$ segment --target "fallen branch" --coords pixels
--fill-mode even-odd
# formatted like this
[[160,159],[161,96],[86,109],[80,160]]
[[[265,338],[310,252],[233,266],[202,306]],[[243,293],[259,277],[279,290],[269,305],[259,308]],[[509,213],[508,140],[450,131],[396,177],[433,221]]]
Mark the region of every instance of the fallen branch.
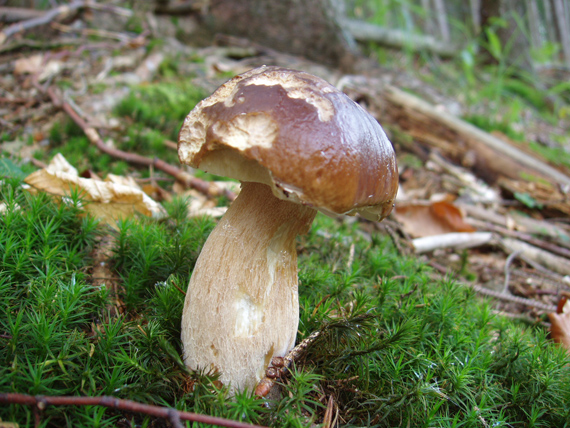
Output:
[[155,13],[160,14],[183,15],[200,12],[204,10],[208,3],[202,0],[188,0],[186,1],[179,1],[172,4],[169,2],[162,3],[156,2],[158,3],[155,9]]
[[[535,300],[504,293],[487,288],[478,284],[462,282],[460,284],[471,288],[478,293],[501,300],[509,301],[513,303],[535,308],[547,312],[552,312],[556,310],[555,306],[546,304]],[[447,275],[448,273],[448,269],[431,260],[428,264],[441,273]]]
[[[396,109],[401,109],[399,122],[403,125],[404,130],[413,131],[418,131],[418,135],[412,135],[422,141],[427,142],[425,137],[438,132],[437,128],[441,129],[456,136],[452,139],[454,146],[458,147],[457,140],[465,141],[468,147],[476,152],[480,162],[486,162],[490,168],[498,162],[513,161],[519,165],[519,169],[513,169],[517,177],[520,170],[520,166],[529,171],[564,185],[570,185],[570,178],[549,165],[469,123],[448,113],[439,110],[429,103],[417,97],[392,86],[387,86],[382,92],[382,97],[386,103],[385,110],[393,112],[389,116],[393,117]],[[504,173],[503,166],[498,166],[493,172]],[[432,128],[431,132],[424,133],[423,138],[421,134],[428,127]]]
[[28,10],[21,8],[0,8],[1,17],[6,17],[10,15],[27,16],[32,18],[9,26],[0,32],[0,46],[9,38],[18,33],[40,26],[48,24],[57,19],[63,19],[80,9],[87,8],[104,11],[127,17],[131,17],[133,14],[132,10],[112,5],[101,5],[92,0],[87,0],[83,1],[74,1],[68,4],[59,6],[45,12],[32,10]]
[[6,28],[0,32],[0,46],[10,37],[16,34],[39,26],[48,24],[57,18],[64,18],[70,15],[77,10],[84,7],[90,3],[89,1],[75,1],[70,4],[59,6],[48,11],[44,14],[38,17],[29,19],[25,21],[14,24]]
[[16,7],[0,7],[0,22],[15,22],[37,18],[42,16],[46,13],[43,11],[33,9]]
[[412,244],[415,249],[416,253],[422,253],[441,248],[452,248],[459,249],[470,248],[484,245],[490,242],[493,238],[493,234],[489,232],[460,232],[456,233],[449,233],[413,239]]
[[49,87],[46,89],[36,83],[36,87],[42,92],[47,94],[55,106],[61,108],[83,131],[91,143],[96,146],[99,150],[115,158],[123,160],[129,163],[141,166],[153,167],[162,171],[172,176],[186,186],[193,188],[210,197],[224,196],[231,201],[235,200],[236,195],[228,189],[221,189],[213,183],[202,180],[192,176],[181,169],[162,160],[157,158],[149,158],[133,153],[126,152],[107,145],[102,139],[96,129],[92,127],[82,118],[78,115],[69,103],[61,99],[56,93],[54,87]]
[[444,57],[451,57],[457,54],[458,50],[456,45],[440,41],[429,35],[412,34],[398,29],[391,29],[359,20],[346,18],[340,21],[341,25],[358,41],[371,41],[391,47],[412,49],[414,51],[429,51]]
[[40,411],[45,409],[48,405],[61,406],[101,406],[129,412],[140,413],[156,417],[170,420],[176,426],[181,426],[180,420],[189,421],[232,428],[266,428],[261,426],[217,417],[188,412],[181,411],[171,408],[145,404],[130,400],[120,399],[109,396],[92,397],[80,396],[33,396],[24,394],[12,393],[0,393],[0,403],[18,404],[30,406],[34,406]]
[[518,252],[521,256],[521,258],[528,259],[562,275],[570,275],[570,260],[553,254],[549,252],[513,238],[502,238],[502,244],[511,252]]
[[473,218],[468,218],[467,222],[475,227],[479,230],[484,230],[497,233],[508,237],[515,238],[519,240],[527,242],[529,244],[563,257],[570,259],[570,249],[556,245],[552,243],[534,237],[526,233],[515,230],[510,230],[504,227],[498,226],[494,224]]
[[257,385],[254,393],[256,396],[263,397],[267,396],[276,382],[286,376],[295,361],[299,359],[303,354],[309,345],[314,342],[321,333],[321,331],[317,330],[309,335],[307,338],[302,341],[290,351],[289,351],[285,357],[274,357],[271,362],[271,364],[266,370],[266,375]]

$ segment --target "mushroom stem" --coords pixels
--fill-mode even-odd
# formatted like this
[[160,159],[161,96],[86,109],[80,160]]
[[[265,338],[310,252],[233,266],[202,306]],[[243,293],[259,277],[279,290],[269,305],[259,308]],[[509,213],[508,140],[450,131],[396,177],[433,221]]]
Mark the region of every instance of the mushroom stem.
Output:
[[294,346],[299,318],[298,296],[297,261],[295,242],[296,235],[307,233],[316,214],[312,208],[276,198],[268,185],[245,182],[239,195],[209,237],[198,259],[189,284],[182,316],[182,339],[185,363],[191,369],[215,370],[219,373],[221,381],[235,391],[255,388],[273,357],[283,356]]

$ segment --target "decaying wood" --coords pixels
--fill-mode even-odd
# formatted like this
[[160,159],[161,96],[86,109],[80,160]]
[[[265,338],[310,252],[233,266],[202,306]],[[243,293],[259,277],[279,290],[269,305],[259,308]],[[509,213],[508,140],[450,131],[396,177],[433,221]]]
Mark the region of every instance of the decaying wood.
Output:
[[45,12],[43,11],[32,9],[16,7],[0,7],[0,22],[15,22],[41,17]]
[[550,239],[565,247],[570,243],[570,236],[561,228],[553,224],[523,216],[515,212],[510,212],[505,215],[499,213],[499,212],[473,205],[463,204],[457,204],[461,209],[465,211],[467,215],[476,219],[492,223],[500,227],[507,229],[513,229],[524,233],[548,237]]
[[493,240],[493,234],[489,232],[458,232],[456,233],[449,233],[413,239],[412,243],[417,253],[422,253],[432,251],[439,248],[454,248],[456,249],[471,248],[487,244]]
[[491,182],[495,182],[498,177],[505,176],[515,179],[520,178],[521,172],[539,176],[558,184],[570,186],[570,177],[557,170],[551,166],[524,152],[502,140],[446,112],[415,96],[405,92],[393,86],[387,85],[381,90],[377,99],[371,100],[380,111],[384,123],[393,123],[422,143],[438,149],[459,164],[465,164],[467,153],[475,155],[469,157],[468,165],[479,175]]
[[538,239],[528,234],[514,230],[510,230],[506,228],[487,222],[475,219],[468,218],[467,222],[481,231],[483,230],[497,233],[507,237],[511,237],[525,242],[529,244],[550,252],[556,255],[570,259],[570,249],[559,246],[543,240]]
[[429,51],[444,57],[451,57],[458,53],[458,48],[450,43],[440,41],[429,35],[417,35],[398,29],[391,29],[359,20],[345,18],[341,20],[342,26],[348,30],[357,41],[372,41],[386,46],[400,48],[410,49],[414,51]]
[[535,262],[547,268],[548,269],[563,275],[570,275],[570,260],[553,254],[549,252],[519,240],[511,238],[503,238],[501,242],[508,250],[513,252],[518,251],[522,257]]
[[570,197],[566,194],[561,192],[559,189],[548,183],[543,183],[539,181],[535,181],[529,182],[521,180],[517,180],[502,178],[497,182],[502,188],[513,194],[526,194],[532,198],[536,203],[537,205],[547,209],[556,210],[565,215],[570,215]]
[[236,195],[228,189],[220,189],[213,183],[202,180],[192,176],[180,168],[157,158],[148,158],[135,153],[131,153],[120,150],[106,144],[99,135],[98,131],[77,114],[71,105],[60,98],[53,87],[49,87],[46,89],[39,85],[35,85],[39,90],[45,93],[50,97],[53,104],[61,108],[83,131],[91,143],[96,146],[99,150],[115,158],[123,160],[132,164],[143,166],[152,166],[172,176],[185,185],[213,197],[222,195],[233,201]]

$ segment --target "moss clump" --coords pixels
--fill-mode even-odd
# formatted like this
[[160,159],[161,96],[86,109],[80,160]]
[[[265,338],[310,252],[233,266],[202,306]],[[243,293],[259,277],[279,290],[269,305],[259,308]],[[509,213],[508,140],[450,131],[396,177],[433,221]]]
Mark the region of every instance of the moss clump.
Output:
[[146,128],[161,132],[167,139],[176,140],[182,121],[194,106],[207,95],[203,90],[187,83],[183,84],[160,83],[136,87],[117,105],[115,112],[118,116],[130,119],[133,124],[138,124]]
[[[472,291],[449,280],[434,280],[429,269],[415,259],[398,256],[390,241],[381,236],[362,234],[357,222],[342,222],[318,215],[310,234],[299,239],[300,293],[301,312],[299,341],[317,329],[321,333],[283,383],[284,393],[270,407],[244,392],[231,400],[213,373],[190,373],[181,361],[180,320],[186,285],[197,255],[214,224],[210,219],[187,220],[185,201],[177,200],[167,206],[170,217],[161,222],[145,219],[123,221],[118,228],[113,266],[120,280],[119,299],[124,303],[122,315],[110,318],[107,308],[111,300],[106,289],[90,285],[88,255],[96,240],[95,221],[83,215],[79,199],[75,195],[68,204],[55,205],[47,196],[29,197],[13,181],[1,183],[0,195],[8,210],[0,216],[0,363],[0,391],[56,395],[109,395],[272,426],[311,426],[322,422],[329,399],[338,409],[342,426],[538,426],[565,426],[570,419],[570,361],[565,351],[551,344],[541,327],[529,327],[493,315],[488,305],[477,300]],[[128,423],[149,427],[153,418],[97,408],[49,407],[42,414],[43,426],[124,426]],[[27,407],[12,405],[0,408],[0,418],[31,427],[34,414]]]

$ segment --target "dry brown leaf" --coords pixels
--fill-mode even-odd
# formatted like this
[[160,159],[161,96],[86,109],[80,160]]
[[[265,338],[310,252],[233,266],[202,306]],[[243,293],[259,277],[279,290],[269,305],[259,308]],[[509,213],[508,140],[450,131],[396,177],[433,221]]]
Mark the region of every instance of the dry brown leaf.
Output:
[[118,219],[131,217],[136,213],[159,219],[165,217],[166,213],[163,207],[153,200],[140,189],[108,181],[101,181],[79,177],[74,168],[70,166],[61,155],[57,160],[52,161],[46,169],[39,170],[29,175],[24,181],[31,186],[30,192],[44,191],[50,194],[62,197],[68,196],[72,189],[80,192],[84,201],[86,201],[85,210],[103,221],[113,226]]
[[63,62],[56,60],[49,60],[44,65],[44,56],[40,54],[30,56],[18,59],[14,63],[14,67],[13,71],[15,75],[34,74],[38,74],[38,81],[41,82],[60,73],[63,67]]
[[477,230],[464,221],[462,212],[456,206],[449,202],[445,201],[438,202],[399,204],[395,211],[395,217],[402,224],[405,231],[413,237],[423,237],[456,232],[473,232]]
[[570,353],[570,312],[566,313],[549,313],[548,316],[550,320],[551,324],[550,331],[552,339],[556,342],[559,343]]

